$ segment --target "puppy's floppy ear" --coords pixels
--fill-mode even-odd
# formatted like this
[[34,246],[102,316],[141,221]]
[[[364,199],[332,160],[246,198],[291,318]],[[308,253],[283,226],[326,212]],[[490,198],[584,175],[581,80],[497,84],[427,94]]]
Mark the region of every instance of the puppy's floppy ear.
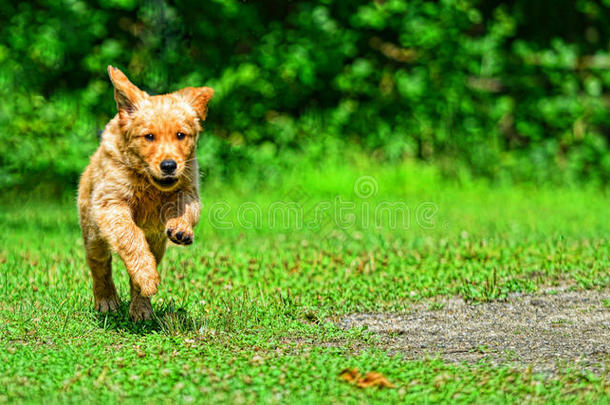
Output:
[[209,87],[188,87],[181,90],[177,91],[177,93],[189,102],[193,107],[201,120],[205,120],[208,110],[207,106],[209,102],[212,98],[214,94],[214,90]]
[[129,80],[120,70],[109,65],[108,68],[109,77],[114,87],[114,96],[119,112],[125,112],[129,113],[135,110],[137,103],[148,96],[148,94],[137,87],[132,83]]

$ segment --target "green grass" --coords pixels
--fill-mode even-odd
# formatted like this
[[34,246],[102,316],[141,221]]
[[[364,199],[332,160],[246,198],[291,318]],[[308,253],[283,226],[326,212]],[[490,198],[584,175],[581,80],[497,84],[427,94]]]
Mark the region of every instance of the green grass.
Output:
[[[127,275],[120,260],[114,259],[115,278],[124,302],[118,314],[95,314],[73,198],[51,201],[4,198],[0,215],[0,402],[141,402],[143,397],[159,402],[187,403],[191,401],[323,403],[472,401],[482,403],[523,402],[607,402],[610,389],[608,375],[589,375],[567,369],[553,378],[534,374],[525,366],[518,370],[486,363],[450,365],[434,358],[411,361],[376,348],[376,338],[363,330],[340,331],[331,321],[341,314],[359,311],[407,311],[418,300],[441,295],[458,295],[473,301],[502,299],[512,292],[535,292],[541,287],[567,284],[577,288],[602,288],[610,284],[607,237],[610,233],[610,198],[596,189],[539,189],[532,187],[495,187],[472,181],[460,185],[444,182],[434,169],[407,164],[397,167],[376,166],[365,159],[365,163],[302,168],[275,178],[273,183],[242,181],[227,185],[209,181],[202,190],[204,213],[192,248],[170,247],[160,269],[163,282],[153,302],[156,312],[155,320],[135,325],[127,319]],[[393,389],[359,389],[337,378],[344,368],[381,372],[397,387]],[[366,212],[385,201],[406,203],[411,221],[409,227],[392,227],[386,212],[376,224],[366,222]],[[318,203],[337,199],[354,203],[354,215],[339,225],[325,219],[309,226]],[[269,206],[278,201],[296,201],[304,210],[304,224],[269,224]],[[353,189],[364,181],[375,188],[368,191]],[[263,214],[258,224],[252,214],[258,205]],[[209,218],[220,207],[227,214]],[[441,304],[430,303],[430,309],[444,310]],[[238,209],[249,206],[240,220]]]

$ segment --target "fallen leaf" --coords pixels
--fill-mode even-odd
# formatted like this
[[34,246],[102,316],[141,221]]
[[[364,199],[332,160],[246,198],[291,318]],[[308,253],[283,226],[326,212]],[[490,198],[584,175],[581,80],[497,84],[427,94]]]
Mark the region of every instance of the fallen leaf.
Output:
[[358,369],[345,369],[339,374],[339,378],[351,384],[355,385],[360,388],[368,388],[372,387],[385,388],[394,388],[394,385],[390,382],[387,379],[384,375],[378,372],[372,371],[367,373],[363,376],[359,373]]
[[373,371],[366,374],[362,380],[358,381],[357,386],[361,388],[377,387],[382,388],[394,388],[394,385],[388,381],[386,377],[382,374],[378,372]]
[[349,383],[357,383],[361,378],[360,373],[359,375],[358,369],[345,369],[339,374],[339,378]]

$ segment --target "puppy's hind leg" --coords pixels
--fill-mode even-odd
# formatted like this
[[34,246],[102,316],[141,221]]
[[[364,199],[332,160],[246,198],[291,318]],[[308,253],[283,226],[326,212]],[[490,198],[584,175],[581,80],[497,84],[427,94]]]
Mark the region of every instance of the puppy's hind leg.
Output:
[[95,309],[101,312],[114,311],[119,307],[120,303],[112,277],[111,260],[111,253],[106,243],[101,240],[86,240],[85,243],[87,263],[90,269],[93,281],[93,291],[94,295]]

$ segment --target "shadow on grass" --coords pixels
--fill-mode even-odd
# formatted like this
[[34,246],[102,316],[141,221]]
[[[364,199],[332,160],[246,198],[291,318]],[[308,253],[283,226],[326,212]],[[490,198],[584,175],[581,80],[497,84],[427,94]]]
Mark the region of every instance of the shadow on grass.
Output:
[[114,312],[100,313],[96,313],[96,318],[100,327],[106,330],[112,330],[125,332],[133,334],[142,335],[153,333],[160,333],[169,335],[173,335],[190,332],[197,331],[202,327],[202,322],[192,317],[184,307],[178,306],[173,302],[154,305],[154,314],[151,320],[135,322],[130,319],[129,312],[129,302],[122,302],[118,310]]
[[132,322],[129,316],[129,302],[123,302],[117,311],[113,313],[96,314],[96,319],[100,328],[142,335],[152,333],[160,333],[168,335],[186,334],[190,332],[211,331],[227,333],[242,333],[258,328],[281,324],[293,320],[305,319],[311,321],[311,314],[304,314],[302,306],[298,300],[294,300],[290,295],[278,295],[266,297],[262,300],[246,288],[242,288],[241,292],[235,290],[225,295],[210,296],[210,300],[215,302],[215,310],[213,314],[203,314],[197,317],[191,316],[185,306],[177,304],[173,301],[153,305],[154,313],[153,319],[141,322]]

